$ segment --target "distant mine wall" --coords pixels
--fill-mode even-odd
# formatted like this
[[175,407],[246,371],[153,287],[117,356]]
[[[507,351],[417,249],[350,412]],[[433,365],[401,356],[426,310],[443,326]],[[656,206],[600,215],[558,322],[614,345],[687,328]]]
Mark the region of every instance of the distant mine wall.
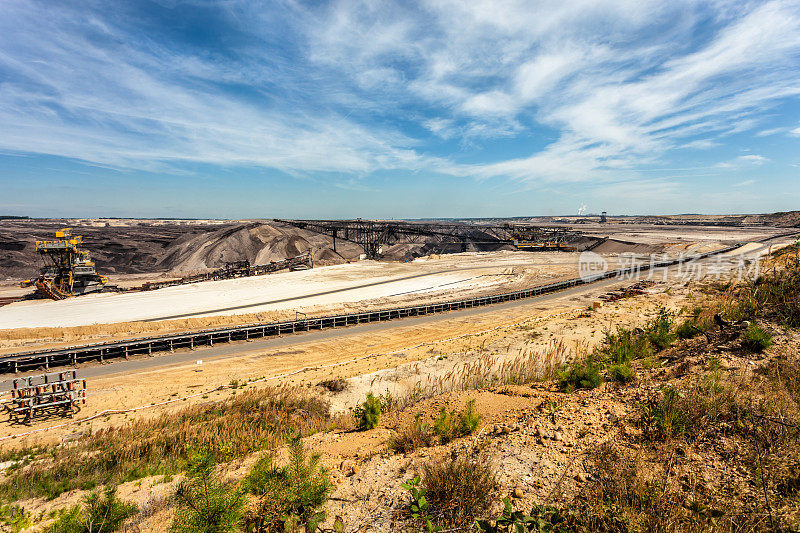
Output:
[[333,252],[331,238],[309,231],[304,231],[274,223],[251,222],[213,223],[184,223],[180,224],[137,222],[109,225],[95,223],[83,225],[65,221],[32,221],[4,221],[0,226],[0,271],[5,278],[25,278],[35,274],[41,265],[35,250],[35,241],[51,238],[55,230],[71,225],[74,234],[83,236],[86,247],[90,251],[99,271],[104,274],[130,274],[156,272],[188,273],[223,267],[228,262],[247,260],[255,265],[286,259],[312,249],[317,264],[335,264],[357,259],[363,250],[354,243],[337,243],[337,252]]

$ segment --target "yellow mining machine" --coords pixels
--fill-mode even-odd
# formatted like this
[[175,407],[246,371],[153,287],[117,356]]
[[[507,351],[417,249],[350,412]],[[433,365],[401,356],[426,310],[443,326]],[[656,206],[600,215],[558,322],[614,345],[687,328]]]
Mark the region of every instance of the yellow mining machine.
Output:
[[94,263],[90,260],[88,251],[81,249],[83,237],[72,235],[71,228],[65,228],[55,233],[56,240],[36,241],[36,252],[43,257],[45,264],[40,270],[39,278],[26,280],[21,283],[22,287],[35,286],[38,291],[49,298],[59,300],[73,296],[102,290],[107,281],[106,277],[97,274]]

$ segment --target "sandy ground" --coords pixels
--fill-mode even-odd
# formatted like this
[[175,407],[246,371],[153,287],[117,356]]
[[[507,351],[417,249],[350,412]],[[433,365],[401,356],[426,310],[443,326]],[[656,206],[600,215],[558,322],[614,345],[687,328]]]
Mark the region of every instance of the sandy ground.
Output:
[[698,226],[675,226],[639,224],[606,223],[608,224],[590,224],[575,226],[583,232],[590,235],[607,236],[624,241],[650,244],[665,243],[712,243],[719,242],[730,243],[757,240],[769,235],[784,233],[791,230],[784,228],[774,228],[762,226],[750,227],[720,227]]
[[[237,357],[203,361],[200,372],[194,361],[186,364],[166,366],[131,375],[120,374],[91,380],[87,402],[79,417],[91,416],[109,409],[126,409],[174,399],[189,394],[207,391],[235,380],[240,382],[295,372],[305,367],[317,368],[282,378],[268,380],[262,384],[314,384],[333,377],[350,377],[433,357],[432,349],[438,353],[455,353],[472,351],[492,338],[501,338],[510,331],[519,331],[517,323],[575,309],[585,309],[597,295],[590,293],[580,297],[567,297],[543,304],[532,301],[527,305],[465,318],[459,318],[421,327],[399,326],[380,334],[360,334],[319,342],[303,342],[301,337],[291,348],[252,353]],[[129,417],[150,416],[195,402],[208,401],[202,395],[191,399],[145,410],[136,414],[115,416],[113,420],[97,419],[93,422],[61,428],[47,433],[48,440],[90,427],[96,429],[112,421],[130,420]],[[62,424],[64,420],[57,419],[38,422],[31,428],[0,423],[0,436],[24,433],[30,430]],[[567,330],[569,321],[564,314],[560,323],[554,323],[538,341],[543,347],[557,335],[562,336]],[[211,400],[228,396],[232,391],[221,391],[207,395]],[[594,329],[599,329],[594,317]],[[322,369],[321,365],[334,365]],[[483,332],[500,327],[492,332]]]
[[14,303],[0,308],[0,329],[51,327],[68,327],[107,323],[162,320],[192,317],[219,316],[274,311],[297,310],[357,302],[379,298],[386,299],[412,295],[420,297],[443,291],[468,293],[472,291],[495,287],[513,281],[535,282],[574,275],[577,271],[578,253],[477,252],[424,258],[408,263],[386,263],[370,261],[323,267],[305,271],[279,273],[271,275],[209,282],[166,288],[151,292],[89,295],[62,301],[39,300]]
[[[294,319],[297,311],[313,316],[380,309],[393,306],[414,305],[520,289],[578,276],[580,253],[504,252],[475,252],[424,257],[409,263],[374,262],[370,261],[317,268],[311,271],[281,273],[268,276],[202,283],[143,293],[91,295],[60,302],[38,300],[14,303],[0,309],[0,353],[4,354],[37,349],[52,348],[83,342],[96,342],[244,324]],[[629,246],[609,240],[596,250],[609,269],[631,264],[631,257],[647,263],[650,252],[632,253],[631,249],[652,248],[654,244]],[[721,241],[666,243],[654,257],[689,255],[719,248]]]

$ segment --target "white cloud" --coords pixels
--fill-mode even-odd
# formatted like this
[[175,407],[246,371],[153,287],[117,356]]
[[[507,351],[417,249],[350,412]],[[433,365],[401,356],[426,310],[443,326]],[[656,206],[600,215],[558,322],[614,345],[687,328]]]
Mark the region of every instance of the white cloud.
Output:
[[433,133],[445,139],[449,139],[456,135],[457,131],[453,120],[449,119],[441,119],[437,118],[424,121],[423,125]]
[[761,137],[770,136],[781,133],[787,131],[787,129],[785,128],[770,128],[772,129],[768,129],[760,131],[756,133],[756,136]]
[[737,157],[737,161],[739,161],[756,165],[760,165],[770,160],[766,157],[759,155],[751,154],[749,155],[745,155]]
[[[744,4],[734,1],[576,0],[549,4],[515,0],[427,0],[417,4],[338,1],[317,9],[288,1],[277,15],[247,2],[226,3],[246,44],[223,57],[145,39],[124,17],[103,19],[63,6],[48,6],[22,1],[10,5],[0,23],[0,124],[0,150],[54,154],[117,167],[164,169],[178,163],[270,166],[290,173],[329,172],[365,175],[380,169],[421,170],[482,178],[505,177],[521,180],[627,182],[677,148],[709,150],[721,145],[730,134],[764,128],[763,112],[781,100],[800,96],[800,9],[797,0],[779,0]],[[496,155],[482,163],[458,164],[457,155],[444,159],[426,155],[413,125],[479,150],[481,139],[528,134],[530,147],[516,145],[512,156]],[[291,60],[275,56],[264,44],[282,30],[290,37]],[[744,156],[719,167],[765,163],[766,156]],[[228,87],[245,87],[245,98]],[[697,41],[698,27],[710,32]]]
[[714,165],[715,168],[726,169],[733,169],[740,168],[744,166],[759,166],[769,161],[769,159],[763,156],[754,154],[749,154],[736,157],[732,161],[721,162]]
[[515,103],[509,95],[501,91],[495,90],[484,93],[477,94],[470,97],[461,105],[462,109],[466,114],[479,116],[490,115],[488,116],[497,115],[505,116],[513,113],[516,109]]
[[559,83],[585,65],[585,56],[579,51],[574,49],[565,52],[545,53],[537,56],[533,59],[522,63],[516,70],[513,81],[516,91],[523,100],[527,102],[538,100],[547,97],[549,92],[555,90]]
[[713,148],[721,145],[721,143],[717,141],[713,141],[709,139],[700,139],[692,141],[686,143],[681,146],[682,148],[703,150]]

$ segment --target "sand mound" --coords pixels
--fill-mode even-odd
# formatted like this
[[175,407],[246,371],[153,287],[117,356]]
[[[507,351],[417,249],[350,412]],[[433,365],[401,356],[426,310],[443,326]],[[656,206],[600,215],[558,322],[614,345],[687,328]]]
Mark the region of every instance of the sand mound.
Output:
[[317,263],[326,264],[336,264],[356,259],[361,252],[361,248],[353,243],[337,241],[337,252],[332,252],[332,239],[327,236],[278,223],[253,222],[228,226],[209,233],[188,236],[175,241],[168,246],[162,259],[156,264],[156,268],[170,271],[183,272],[222,267],[227,262],[247,260],[254,264],[263,264],[295,256],[311,250]]
[[609,239],[592,249],[593,252],[600,254],[638,253],[642,254],[655,253],[660,253],[664,251],[664,246],[662,245],[629,242],[615,239]]

